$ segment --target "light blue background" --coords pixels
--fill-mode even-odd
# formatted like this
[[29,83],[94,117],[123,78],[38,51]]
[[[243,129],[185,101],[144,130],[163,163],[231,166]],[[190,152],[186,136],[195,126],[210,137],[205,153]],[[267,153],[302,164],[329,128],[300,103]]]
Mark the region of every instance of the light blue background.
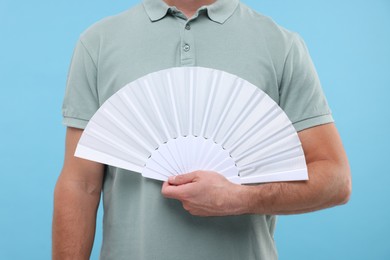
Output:
[[[353,195],[348,205],[309,214],[280,217],[276,233],[276,239],[281,259],[333,259],[370,259],[381,260],[390,259],[390,166],[389,138],[390,118],[389,100],[390,92],[390,0],[384,0],[316,0],[297,0],[293,1],[269,0],[245,1],[256,10],[272,17],[280,24],[301,34],[307,43],[321,79],[349,157],[353,176]],[[133,5],[136,1],[74,1],[52,1],[46,0],[34,1],[0,0],[0,209],[0,259],[49,259],[51,248],[51,221],[54,185],[62,165],[65,129],[61,124],[61,106],[67,72],[73,48],[80,33],[94,22],[106,16],[117,13]],[[92,259],[97,259],[102,234],[98,231]]]

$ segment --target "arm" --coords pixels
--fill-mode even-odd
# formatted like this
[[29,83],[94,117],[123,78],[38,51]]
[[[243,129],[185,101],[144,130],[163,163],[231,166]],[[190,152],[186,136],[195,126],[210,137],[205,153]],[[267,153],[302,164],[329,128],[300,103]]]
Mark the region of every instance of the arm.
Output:
[[52,249],[53,259],[89,259],[94,239],[97,208],[99,204],[103,177],[104,165],[74,157],[74,153],[79,139],[84,130],[73,128],[68,128],[66,135],[66,145],[64,166],[56,184],[54,195],[54,207],[52,237]]
[[351,190],[351,181],[348,161],[339,136],[334,124],[327,124],[300,131],[299,135],[305,154],[310,179],[306,181],[272,183],[257,185],[238,185],[231,183],[218,174],[210,172],[196,172],[172,178],[163,184],[162,192],[164,196],[182,201],[183,207],[192,214],[203,216],[254,214],[292,214],[308,212],[346,203],[349,198]]

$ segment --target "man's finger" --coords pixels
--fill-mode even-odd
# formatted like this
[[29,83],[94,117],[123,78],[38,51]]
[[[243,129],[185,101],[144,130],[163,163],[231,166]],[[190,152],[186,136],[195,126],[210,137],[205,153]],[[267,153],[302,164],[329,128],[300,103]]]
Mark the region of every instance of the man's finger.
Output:
[[193,182],[196,176],[196,173],[194,172],[191,173],[174,176],[169,177],[168,182],[172,185],[181,185]]
[[162,186],[161,192],[164,197],[170,198],[174,198],[174,188],[173,190],[171,186],[168,182],[164,182]]
[[164,182],[162,186],[161,192],[163,196],[167,198],[181,200],[183,199],[185,195],[185,191],[184,186],[182,186],[172,185],[167,182]]

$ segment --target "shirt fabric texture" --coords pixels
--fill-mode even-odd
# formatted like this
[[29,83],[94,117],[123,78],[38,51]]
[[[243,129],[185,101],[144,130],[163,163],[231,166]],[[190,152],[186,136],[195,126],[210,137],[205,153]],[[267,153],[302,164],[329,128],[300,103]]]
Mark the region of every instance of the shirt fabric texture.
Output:
[[[257,13],[237,0],[220,0],[209,6],[201,7],[193,17],[188,20],[176,7],[170,7],[161,0],[144,0],[143,2],[122,13],[97,22],[82,34],[75,48],[69,72],[63,107],[63,121],[66,126],[84,129],[90,118],[107,99],[126,84],[149,73],[173,67],[188,66],[199,66],[222,70],[240,77],[259,87],[281,106],[292,122],[297,131],[333,121],[316,72],[306,47],[300,36],[283,28],[269,18]],[[179,201],[166,199],[161,194],[161,182],[144,178],[140,174],[107,165],[104,179],[103,194],[104,217],[103,224],[103,242],[100,259],[138,259],[142,260],[159,259],[197,259],[227,260],[232,259],[278,259],[274,240],[275,216],[261,215],[251,215],[204,218],[193,216],[186,212]]]

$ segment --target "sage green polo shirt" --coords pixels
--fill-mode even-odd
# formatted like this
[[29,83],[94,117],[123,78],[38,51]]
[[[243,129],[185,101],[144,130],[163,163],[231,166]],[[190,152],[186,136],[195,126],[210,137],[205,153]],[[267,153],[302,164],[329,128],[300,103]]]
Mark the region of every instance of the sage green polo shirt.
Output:
[[[128,83],[149,73],[173,67],[188,66],[199,66],[223,70],[245,79],[262,89],[282,107],[298,131],[307,128],[333,121],[314,67],[304,43],[299,36],[277,25],[270,19],[252,10],[236,0],[219,0],[211,5],[200,8],[194,16],[188,19],[176,8],[167,6],[162,0],[144,0],[142,3],[121,14],[107,18],[93,25],[82,34],[76,46],[69,73],[63,107],[64,125],[83,129],[97,109],[113,94]],[[201,259],[220,260],[278,259],[273,237],[275,224],[275,216],[253,215],[202,218],[191,215],[184,210],[180,202],[163,198],[161,194],[161,182],[143,178],[140,174],[109,166],[106,170],[103,191],[104,219],[101,259],[128,259],[197,260]]]

